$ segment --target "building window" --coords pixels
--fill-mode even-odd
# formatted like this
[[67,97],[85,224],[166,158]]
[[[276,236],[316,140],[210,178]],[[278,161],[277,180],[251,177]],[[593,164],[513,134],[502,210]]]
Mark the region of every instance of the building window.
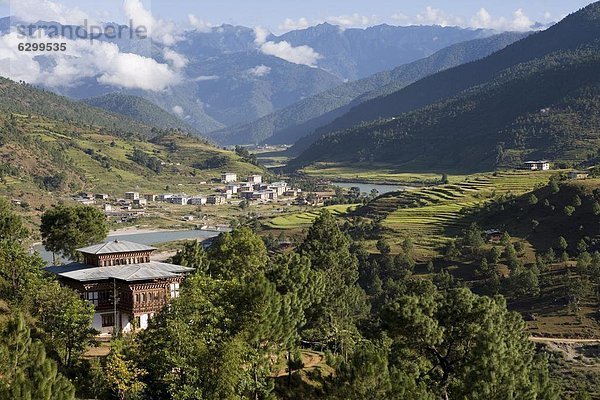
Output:
[[102,304],[109,303],[111,300],[111,292],[109,291],[103,291],[98,293],[98,303]]
[[114,314],[103,314],[102,317],[102,327],[113,327],[115,324],[114,318]]
[[98,306],[98,292],[87,292],[86,295],[86,299],[91,302],[94,306]]
[[173,283],[171,284],[170,285],[170,296],[171,298],[175,298],[179,297],[179,283]]

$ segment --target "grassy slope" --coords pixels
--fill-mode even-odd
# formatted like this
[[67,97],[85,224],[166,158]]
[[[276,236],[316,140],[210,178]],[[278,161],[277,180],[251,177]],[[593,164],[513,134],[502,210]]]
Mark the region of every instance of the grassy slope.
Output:
[[57,121],[97,127],[101,127],[103,132],[124,136],[129,134],[144,137],[152,136],[152,126],[121,115],[108,112],[104,110],[87,105],[27,84],[22,84],[0,77],[0,112],[42,116]]
[[[96,128],[90,128],[40,117],[16,116],[17,135],[6,135],[8,116],[0,114],[0,130],[3,134],[0,149],[0,167],[3,171],[0,183],[0,195],[25,201],[29,206],[29,219],[38,219],[39,209],[79,191],[89,191],[122,197],[125,191],[135,190],[143,193],[184,192],[191,194],[209,191],[209,186],[199,184],[214,178],[219,178],[222,168],[237,172],[240,176],[263,171],[258,167],[244,162],[235,154],[212,146],[192,137],[176,135],[166,136],[153,142],[144,142],[103,134]],[[127,157],[137,148],[167,163],[160,174],[134,162]],[[216,155],[225,156],[229,160],[226,166],[218,169],[196,170],[191,165]],[[65,177],[64,184],[57,190],[49,192],[38,181],[49,176],[56,176],[62,173]],[[96,156],[89,155],[91,149]]]
[[381,196],[365,206],[358,209],[354,214],[381,220],[384,226],[390,230],[392,244],[400,244],[404,237],[410,237],[416,244],[419,254],[425,258],[434,255],[436,250],[452,236],[459,233],[469,222],[463,218],[463,211],[478,204],[484,203],[495,197],[508,193],[519,194],[530,191],[538,184],[548,182],[551,172],[501,172],[494,174],[490,173],[467,176],[449,176],[450,184],[427,187],[403,192],[391,193]]
[[91,106],[99,108],[115,113],[120,114],[145,124],[151,125],[161,129],[177,128],[185,132],[195,133],[194,129],[181,119],[175,116],[149,101],[140,97],[118,93],[111,93],[107,95],[85,99],[82,101]]

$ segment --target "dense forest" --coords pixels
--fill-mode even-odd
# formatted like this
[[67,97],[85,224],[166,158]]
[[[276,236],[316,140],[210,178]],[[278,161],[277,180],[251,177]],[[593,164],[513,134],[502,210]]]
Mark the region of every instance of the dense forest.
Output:
[[70,122],[86,126],[102,127],[106,132],[118,135],[135,134],[145,137],[153,136],[152,126],[118,114],[108,112],[55,94],[46,90],[40,89],[23,82],[19,83],[0,77],[0,110],[10,113],[17,113],[23,115],[37,115],[64,122]]
[[[528,398],[559,399],[560,390],[550,382],[546,357],[529,342],[521,316],[507,310],[504,298],[475,295],[469,289],[440,280],[425,280],[412,276],[411,243],[406,241],[403,253],[374,260],[342,230],[332,215],[323,210],[294,253],[270,252],[262,239],[245,226],[221,235],[206,251],[196,242],[185,245],[173,261],[195,269],[182,288],[181,295],[152,320],[149,328],[136,336],[114,337],[111,355],[99,362],[80,357],[92,340],[89,324],[93,310],[70,289],[62,288],[41,270],[39,258],[28,255],[18,242],[27,235],[19,219],[4,202],[0,208],[0,258],[14,263],[1,262],[0,286],[4,305],[2,322],[0,391],[4,398],[37,398],[202,399],[237,399],[314,398],[347,399]],[[301,350],[309,348],[325,351],[328,370],[315,370],[307,382],[294,373],[303,368]],[[85,235],[72,236],[60,231],[61,243],[80,241]],[[49,215],[71,213],[65,208],[47,211],[53,226],[62,223]],[[56,236],[52,231],[42,233],[50,240]]]
[[[332,123],[319,129],[309,137],[302,140],[302,149],[326,135],[324,148],[342,146],[338,159],[351,160],[363,159],[368,160],[381,153],[375,148],[394,136],[395,152],[400,151],[399,159],[395,160],[391,154],[382,154],[387,160],[401,164],[409,161],[402,155],[409,152],[398,149],[406,147],[412,151],[411,143],[430,135],[451,137],[458,142],[462,140],[468,142],[473,134],[461,132],[465,128],[477,133],[495,147],[504,145],[505,137],[496,137],[517,120],[526,120],[528,116],[541,110],[552,111],[553,103],[563,103],[561,96],[577,97],[577,93],[566,93],[560,82],[551,80],[557,75],[541,73],[544,68],[550,72],[554,69],[569,68],[578,63],[578,58],[586,59],[586,53],[597,53],[597,40],[600,35],[600,4],[595,3],[571,15],[547,30],[533,34],[481,60],[469,63],[432,75],[390,95],[370,100],[355,107]],[[480,111],[486,98],[492,98],[499,83],[508,84],[509,74],[516,74],[514,84],[524,84],[523,90],[499,93],[497,102]],[[485,148],[475,150],[484,154],[480,159],[468,159],[469,164],[476,167],[494,165],[493,154],[488,142]],[[317,150],[318,145],[299,158],[299,164],[305,164],[322,157],[323,161],[328,156]],[[456,115],[461,124],[445,127],[446,120],[438,119],[443,115]],[[494,114],[475,120],[469,117],[469,111],[488,112],[493,108]],[[581,90],[587,90],[586,85],[593,81],[579,75]],[[525,98],[518,109],[512,103],[513,99],[518,99],[524,94]],[[533,76],[529,82],[521,82],[528,70]],[[374,136],[360,139],[361,133],[366,131]],[[536,103],[530,98],[540,94],[540,104]],[[557,119],[564,119],[563,113],[559,110]],[[404,140],[407,132],[414,140]],[[419,153],[429,149],[418,146]],[[576,69],[571,72],[576,76],[581,72]],[[355,150],[343,149],[347,144]],[[533,125],[530,129],[539,130],[539,126]],[[454,164],[451,159],[442,164]],[[562,90],[553,94],[556,87]],[[439,154],[430,158],[435,161]],[[549,81],[542,82],[542,77]],[[578,86],[571,86],[572,91]]]
[[584,161],[590,148],[597,148],[598,133],[596,129],[599,112],[597,97],[600,63],[597,44],[593,44],[574,51],[561,51],[508,69],[489,82],[466,92],[462,95],[385,121],[366,123],[357,127],[324,136],[291,164],[297,167],[321,160],[334,161],[388,162],[400,165],[407,169],[434,170],[488,170],[504,166],[518,166],[526,159],[548,158],[554,160]]

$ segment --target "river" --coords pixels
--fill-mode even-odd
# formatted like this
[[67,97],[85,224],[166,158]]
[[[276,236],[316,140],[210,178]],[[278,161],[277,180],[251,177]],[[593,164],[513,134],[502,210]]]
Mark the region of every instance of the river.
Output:
[[[207,238],[218,236],[221,232],[212,230],[182,230],[180,231],[164,231],[137,233],[125,233],[121,234],[117,233],[112,234],[107,237],[106,242],[118,239],[118,240],[129,241],[142,244],[149,245],[160,243],[164,243],[190,239]],[[43,260],[47,263],[53,263],[52,253],[47,251],[41,244],[38,244],[33,247],[33,250],[38,252]]]

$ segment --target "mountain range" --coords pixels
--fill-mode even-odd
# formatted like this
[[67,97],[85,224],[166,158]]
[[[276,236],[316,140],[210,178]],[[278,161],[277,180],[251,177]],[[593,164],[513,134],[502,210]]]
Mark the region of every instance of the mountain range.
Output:
[[529,36],[481,60],[465,64],[427,77],[387,96],[376,98],[358,105],[336,120],[313,134],[314,143],[291,164],[296,168],[319,161],[362,162],[389,162],[407,170],[477,170],[494,168],[500,165],[515,165],[527,158],[580,161],[598,148],[600,133],[597,128],[600,114],[599,92],[600,66],[600,3],[593,3],[546,30]]
[[[182,120],[199,134],[205,135],[221,143],[220,133],[212,133],[227,127],[248,123],[322,92],[337,87],[345,82],[368,77],[429,56],[438,51],[452,45],[493,35],[495,31],[433,26],[418,26],[404,27],[381,25],[365,29],[345,29],[329,24],[316,26],[279,35],[270,34],[260,35],[257,30],[240,26],[224,25],[205,31],[194,30],[181,33],[180,40],[170,46],[156,42],[132,41],[125,38],[113,39],[102,36],[97,40],[118,45],[121,52],[130,52],[173,67],[181,77],[180,82],[169,86],[165,91],[122,87],[102,79],[98,75],[81,77],[76,83],[60,84],[53,82],[38,85],[75,99],[83,99],[115,93],[143,97]],[[56,65],[54,60],[40,54],[36,59],[41,67]],[[5,34],[10,26],[18,22],[5,18],[0,20],[0,28]],[[41,21],[35,25],[62,27],[59,23]],[[296,53],[309,55],[310,60],[300,57]]]
[[424,77],[449,68],[482,58],[530,34],[508,32],[481,39],[476,39],[452,45],[439,51],[428,57],[386,71],[380,72],[366,78],[349,82],[307,98],[248,124],[242,124],[211,133],[211,136],[223,143],[254,143],[265,142],[271,144],[291,144],[318,128],[329,123],[348,112],[352,107],[371,99],[392,93]]

